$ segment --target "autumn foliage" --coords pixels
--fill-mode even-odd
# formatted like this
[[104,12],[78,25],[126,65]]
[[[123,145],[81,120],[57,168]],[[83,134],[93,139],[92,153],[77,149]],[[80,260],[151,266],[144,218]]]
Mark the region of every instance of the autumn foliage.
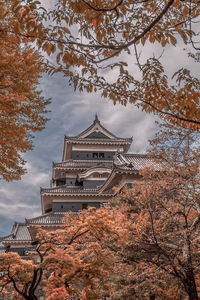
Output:
[[[100,92],[103,97],[110,98],[114,104],[119,102],[125,106],[128,102],[135,104],[148,112],[152,112],[168,119],[172,123],[198,130],[200,123],[199,94],[200,86],[199,78],[193,75],[189,65],[180,67],[174,64],[173,69],[166,72],[164,65],[166,51],[176,46],[184,49],[194,63],[199,64],[198,34],[196,25],[199,21],[200,4],[198,0],[183,1],[179,0],[152,0],[148,1],[112,0],[88,0],[74,1],[58,0],[53,7],[47,9],[38,1],[29,0],[25,1],[15,0],[13,1],[2,1],[0,5],[0,53],[2,58],[0,63],[1,73],[0,77],[1,107],[1,155],[0,170],[1,176],[7,180],[18,179],[24,173],[22,153],[31,148],[31,132],[42,129],[46,121],[43,115],[47,101],[42,98],[36,88],[39,75],[43,71],[41,62],[41,58],[35,50],[40,49],[50,57],[49,62],[45,65],[45,69],[50,75],[61,71],[73,84],[75,89],[84,90],[88,92]],[[153,54],[164,47],[165,51],[161,57]],[[175,62],[177,57],[172,57]]]
[[[32,144],[31,140],[33,132],[40,130],[44,127],[46,120],[44,116],[45,108],[49,101],[40,96],[41,92],[37,91],[38,80],[43,69],[42,64],[42,60],[38,53],[30,47],[26,40],[12,32],[20,23],[16,15],[12,2],[4,1],[0,3],[0,88],[0,170],[1,178],[8,180],[19,179],[25,170],[23,166],[25,162],[21,154],[32,148]],[[9,27],[10,32],[6,31]]]
[[198,300],[200,295],[199,245],[200,223],[199,180],[199,145],[196,140],[196,134],[189,129],[185,129],[167,124],[163,124],[160,132],[152,142],[152,152],[155,146],[154,158],[160,167],[159,171],[154,169],[145,169],[141,171],[142,179],[133,181],[132,188],[125,187],[112,199],[109,204],[98,209],[92,208],[76,213],[67,213],[63,228],[54,232],[47,232],[40,229],[37,236],[38,244],[35,250],[39,259],[38,263],[23,261],[18,255],[9,253],[0,255],[0,284],[5,292],[11,289],[15,295],[20,295],[27,299],[36,299],[39,286],[48,300],[56,299],[61,300],[76,296],[82,299],[102,299],[106,297],[117,300],[126,299],[174,299],[179,300],[183,299]]
[[[59,0],[48,10],[37,1],[26,1],[14,0],[13,4],[19,22],[12,28],[4,27],[3,32],[11,32],[31,42],[36,42],[37,46],[48,54],[51,58],[47,69],[50,74],[61,72],[72,82],[75,88],[89,92],[100,92],[103,97],[110,98],[114,104],[119,102],[125,105],[129,102],[136,104],[146,111],[161,114],[173,123],[178,123],[185,127],[198,128],[200,124],[199,95],[199,78],[193,75],[188,65],[176,66],[176,57],[172,57],[174,62],[173,69],[166,74],[164,63],[167,50],[177,46],[188,54],[198,63],[198,24],[199,20],[200,4],[198,0],[183,1],[179,0],[153,0],[147,1],[111,0]],[[161,57],[154,53],[161,52],[164,47],[165,51]]]
[[[37,237],[38,245],[35,250],[39,258],[38,262],[22,260],[17,254],[8,253],[0,255],[0,285],[3,293],[13,293],[13,299],[37,299],[40,287],[47,300],[57,299],[61,300],[76,296],[82,299],[101,299],[106,296],[116,300],[149,299],[183,299],[198,300],[200,295],[199,242],[200,227],[199,170],[200,163],[198,129],[200,122],[199,98],[200,82],[185,68],[174,70],[171,77],[167,77],[160,58],[150,57],[141,61],[137,51],[150,44],[162,47],[175,47],[181,38],[186,47],[192,44],[195,50],[194,40],[197,36],[193,27],[193,21],[198,21],[200,5],[199,1],[160,0],[141,1],[119,0],[73,1],[59,0],[51,11],[46,11],[38,1],[12,1],[6,9],[5,2],[1,9],[0,52],[3,59],[0,63],[2,70],[0,90],[1,94],[0,104],[2,108],[1,129],[1,148],[5,158],[0,165],[2,174],[6,179],[17,178],[24,170],[18,165],[24,162],[17,151],[25,151],[30,148],[30,131],[41,129],[45,120],[41,117],[46,103],[34,88],[41,70],[38,54],[25,45],[33,41],[50,56],[55,57],[57,66],[48,65],[49,73],[63,72],[81,92],[84,88],[89,92],[100,91],[104,97],[109,97],[114,103],[118,101],[124,104],[128,102],[135,103],[148,112],[154,112],[165,116],[171,123],[162,124],[160,132],[152,142],[153,157],[160,166],[159,171],[150,169],[141,171],[142,180],[135,180],[132,184],[132,188],[125,188],[104,207],[97,209],[90,208],[76,214],[68,213],[62,230],[47,232],[40,230]],[[135,58],[140,74],[138,79],[128,62],[130,61],[129,55]],[[108,78],[102,71],[103,67],[115,72],[115,76]],[[198,63],[198,55],[189,53]]]

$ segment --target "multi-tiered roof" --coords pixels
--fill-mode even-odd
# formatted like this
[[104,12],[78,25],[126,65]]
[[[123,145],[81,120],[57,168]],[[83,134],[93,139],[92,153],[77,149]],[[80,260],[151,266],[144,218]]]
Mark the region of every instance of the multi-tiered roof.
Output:
[[117,151],[123,153],[127,152],[132,142],[132,138],[121,138],[116,136],[103,127],[96,114],[93,124],[81,133],[76,136],[65,136],[62,162],[58,163],[53,163],[52,179],[52,183],[50,188],[41,189],[42,212],[45,213],[59,211],[77,211],[88,206],[92,206],[99,207],[101,203],[107,202],[110,196],[110,192],[103,194],[99,193],[99,189],[107,179],[113,168],[113,160]]
[[51,184],[49,188],[41,188],[41,197],[42,215],[38,217],[30,219],[26,219],[24,223],[14,223],[12,233],[5,237],[1,238],[2,243],[8,248],[10,247],[10,251],[17,251],[23,256],[27,253],[27,249],[31,250],[36,226],[42,226],[50,230],[54,230],[63,225],[63,219],[66,212],[71,211],[76,212],[89,206],[99,207],[110,199],[114,194],[113,187],[133,182],[133,180],[142,180],[139,171],[148,166],[155,166],[154,162],[145,155],[127,153],[132,142],[132,138],[121,138],[116,136],[103,127],[96,114],[94,121],[91,126],[76,136],[65,136],[64,143],[63,157],[61,162],[53,163]]

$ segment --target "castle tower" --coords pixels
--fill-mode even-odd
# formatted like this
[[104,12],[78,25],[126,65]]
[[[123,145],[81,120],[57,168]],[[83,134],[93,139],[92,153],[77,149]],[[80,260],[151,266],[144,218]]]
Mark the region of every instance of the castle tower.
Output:
[[90,206],[98,208],[103,204],[108,202],[109,199],[114,196],[114,192],[113,187],[121,188],[126,184],[127,186],[135,181],[142,180],[139,171],[146,167],[153,167],[157,168],[153,160],[142,154],[135,154],[127,153],[132,142],[132,138],[121,138],[116,136],[103,127],[96,115],[92,124],[85,130],[76,136],[65,136],[62,161],[57,163],[53,163],[52,174],[52,179],[49,188],[41,188],[41,198],[42,214],[35,218],[29,219],[25,219],[25,222],[15,222],[13,226],[11,234],[0,238],[0,242],[5,246],[0,251],[7,251],[18,252],[24,259],[35,256],[34,243],[38,226],[50,231],[63,227],[64,214],[69,211],[77,212]]
[[126,154],[132,142],[132,138],[120,138],[116,136],[103,127],[96,114],[94,121],[91,126],[76,136],[65,136],[64,141],[64,146],[62,162],[53,164],[51,187],[49,188],[42,188],[41,193],[42,213],[71,211],[76,212],[81,209],[86,208],[89,206],[100,207],[100,204],[106,202],[110,196],[110,193],[102,195],[98,193],[98,190],[107,179],[111,172],[113,167],[113,159],[117,151]]

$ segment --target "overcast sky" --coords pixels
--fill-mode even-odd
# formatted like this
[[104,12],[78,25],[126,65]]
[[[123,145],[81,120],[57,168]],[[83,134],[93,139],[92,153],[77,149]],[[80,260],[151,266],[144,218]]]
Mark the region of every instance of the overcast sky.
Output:
[[96,112],[102,125],[115,134],[122,137],[129,137],[133,136],[133,144],[130,151],[137,153],[145,153],[148,143],[148,139],[152,138],[155,131],[155,117],[140,111],[132,105],[123,106],[119,104],[114,106],[112,102],[104,99],[97,95],[84,93],[74,92],[72,88],[68,86],[67,80],[61,74],[51,77],[44,76],[41,80],[40,88],[43,92],[43,96],[52,98],[52,102],[49,108],[51,112],[47,114],[50,119],[47,123],[45,129],[41,132],[37,133],[34,142],[34,149],[25,154],[25,158],[27,161],[27,174],[23,176],[21,181],[8,183],[1,181],[0,188],[0,237],[10,233],[14,221],[18,221],[23,222],[25,218],[29,218],[37,216],[41,214],[40,187],[48,187],[51,176],[52,166],[52,161],[57,162],[61,161],[63,148],[64,135],[76,135],[91,125],[94,119]]
[[[118,136],[125,137],[129,137],[133,136],[133,143],[130,151],[136,153],[145,153],[148,145],[148,140],[154,136],[156,129],[154,114],[147,114],[139,110],[133,105],[128,105],[125,107],[119,104],[114,106],[112,102],[102,98],[96,94],[91,94],[74,92],[72,87],[69,87],[67,80],[61,74],[51,77],[45,76],[41,79],[41,83],[39,89],[43,91],[44,96],[52,99],[52,103],[48,106],[51,111],[47,116],[50,120],[47,122],[46,127],[42,132],[37,133],[34,142],[34,149],[25,154],[25,158],[27,162],[27,174],[23,176],[21,181],[8,183],[1,181],[0,186],[0,237],[10,233],[14,221],[18,221],[23,222],[25,218],[30,218],[35,217],[41,214],[40,187],[48,187],[51,177],[52,165],[52,161],[57,162],[61,161],[63,148],[64,135],[76,135],[91,125],[94,119],[96,112],[103,126]],[[171,76],[175,70],[174,68],[178,65],[186,67],[191,66],[192,62],[187,56],[186,52],[180,50],[184,48],[183,42],[175,47],[165,47],[165,52],[162,58],[165,66],[168,72]],[[155,49],[148,45],[142,53],[144,57],[149,55],[150,51],[154,53]],[[135,66],[129,56],[129,64],[133,69],[135,74]],[[193,70],[197,75],[200,71],[193,66]],[[157,55],[159,56],[163,49],[159,49]]]

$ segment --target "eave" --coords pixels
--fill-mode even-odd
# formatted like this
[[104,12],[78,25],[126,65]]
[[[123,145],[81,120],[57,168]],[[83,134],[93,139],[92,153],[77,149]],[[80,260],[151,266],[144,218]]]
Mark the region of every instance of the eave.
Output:
[[85,179],[92,175],[94,173],[100,173],[98,174],[109,173],[110,175],[112,168],[110,168],[102,166],[95,166],[93,167],[92,167],[84,171],[83,172],[78,174],[77,176],[77,180],[80,181]]
[[127,152],[129,149],[132,142],[132,138],[125,138],[105,139],[85,139],[87,138],[81,139],[83,138],[78,139],[75,137],[69,137],[65,136],[64,143],[64,147],[63,156],[62,160],[65,161],[66,159],[70,159],[71,157],[72,146],[75,145],[101,145],[106,146],[110,145],[115,146],[121,146],[124,148],[124,152]]
[[132,174],[139,176],[139,172],[136,170],[126,170],[115,167],[114,167],[110,175],[103,185],[100,187],[99,192],[100,193],[104,195],[104,191],[106,195],[106,191],[111,189],[115,187],[115,184],[113,183],[116,176],[121,175],[129,174],[130,175],[134,175]]

